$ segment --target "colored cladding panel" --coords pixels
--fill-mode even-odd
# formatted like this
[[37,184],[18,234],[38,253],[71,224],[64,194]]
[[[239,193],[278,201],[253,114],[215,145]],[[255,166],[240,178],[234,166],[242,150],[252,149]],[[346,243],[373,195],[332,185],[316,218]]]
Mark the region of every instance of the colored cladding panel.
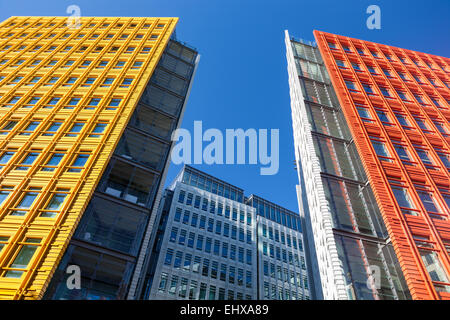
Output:
[[67,17],[12,17],[0,23],[0,299],[37,299],[41,298],[59,262],[131,115],[165,48],[179,18],[122,18],[104,17],[98,18],[82,17],[80,28],[72,29],[67,27]]
[[450,59],[442,57],[336,35],[318,31],[314,31],[316,40],[369,179],[413,299],[450,299],[450,161],[450,89]]

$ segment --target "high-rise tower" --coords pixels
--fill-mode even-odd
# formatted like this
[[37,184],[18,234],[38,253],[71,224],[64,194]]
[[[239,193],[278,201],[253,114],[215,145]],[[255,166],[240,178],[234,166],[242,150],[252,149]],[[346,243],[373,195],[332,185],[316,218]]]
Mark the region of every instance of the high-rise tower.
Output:
[[314,276],[318,290],[326,298],[353,299],[405,299],[450,299],[450,221],[450,181],[449,176],[450,162],[449,59],[437,56],[327,33],[315,31],[317,45],[290,38],[286,31],[286,41],[294,134],[300,184],[297,192],[305,219],[305,238],[310,241],[310,259],[318,265],[318,271]]
[[[41,299],[52,280],[52,284],[45,295],[50,298],[71,298],[92,299],[133,298],[146,253],[146,245],[152,226],[152,212],[161,194],[171,145],[170,134],[179,124],[198,57],[196,51],[176,41],[172,35],[178,18],[147,18],[81,17],[79,27],[69,28],[65,17],[11,17],[0,24],[0,292],[1,299]],[[65,283],[69,264],[81,268],[81,289],[70,290]]]
[[255,195],[246,198],[242,189],[189,166],[185,166],[166,193],[157,216],[158,225],[152,238],[152,254],[146,278],[143,299],[220,300],[303,300],[310,299],[309,284],[299,215]]

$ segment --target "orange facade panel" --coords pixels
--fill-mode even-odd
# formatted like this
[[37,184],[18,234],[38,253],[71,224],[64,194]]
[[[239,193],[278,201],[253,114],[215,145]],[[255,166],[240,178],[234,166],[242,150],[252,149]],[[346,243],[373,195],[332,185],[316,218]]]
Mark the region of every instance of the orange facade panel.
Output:
[[423,53],[322,32],[314,31],[315,38],[367,174],[413,299],[450,299],[450,136],[450,89],[450,59]]

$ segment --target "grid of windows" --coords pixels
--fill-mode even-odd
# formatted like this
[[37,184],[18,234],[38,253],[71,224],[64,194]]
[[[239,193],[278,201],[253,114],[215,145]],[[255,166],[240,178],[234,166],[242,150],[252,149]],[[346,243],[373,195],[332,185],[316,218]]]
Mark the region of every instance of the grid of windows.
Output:
[[[135,102],[144,90],[152,74],[144,70],[153,70],[163,50],[154,50],[160,47],[165,48],[176,23],[177,18],[81,18],[81,28],[75,29],[68,28],[66,17],[11,17],[0,24],[0,39],[7,39],[8,45],[0,47],[0,168],[1,184],[16,186],[4,200],[7,205],[1,207],[0,231],[6,223],[9,228],[14,228],[18,234],[14,239],[19,239],[37,223],[45,252],[39,255],[39,260],[31,271],[21,266],[7,274],[16,274],[17,295],[11,290],[13,297],[19,299],[25,295],[41,299],[49,280],[50,264],[55,269],[62,255],[62,246],[52,246],[53,237],[46,237],[55,230],[58,241],[69,241],[75,223],[83,213],[69,208],[83,208],[96,185],[117,141],[135,107]],[[39,276],[30,275],[31,282],[23,282],[28,271]],[[12,255],[5,263],[15,267]],[[5,245],[14,248],[19,243],[11,242]],[[158,35],[156,41],[149,42],[153,35]],[[0,288],[4,281],[0,278]],[[23,37],[24,31],[29,36]],[[122,38],[127,33],[130,37]]]
[[[421,282],[406,281],[414,299],[440,299],[450,298],[448,254],[442,243],[447,236],[444,230],[450,226],[450,210],[447,199],[447,192],[441,191],[450,189],[450,177],[447,164],[450,151],[448,136],[450,113],[450,92],[447,85],[449,58],[398,48],[321,32],[315,32],[319,48],[326,65],[332,67],[337,60],[351,60],[367,66],[367,72],[362,76],[360,72],[347,72],[339,68],[333,68],[330,75],[334,79],[353,83],[356,88],[359,81],[364,86],[370,86],[372,91],[363,95],[349,87],[349,91],[335,88],[337,95],[343,99],[353,101],[354,105],[346,104],[343,109],[360,155],[366,165],[367,174],[372,183],[381,207],[389,228],[395,246],[402,249],[398,251],[399,259],[412,256],[424,261],[424,268],[412,264],[401,267],[406,279],[415,274],[421,274]],[[411,240],[410,234],[424,234],[434,245],[431,249],[433,254],[417,256],[416,243]],[[344,43],[363,48],[373,54],[365,55],[358,50],[358,54],[347,52],[339,49],[339,45],[330,50],[329,42]],[[362,116],[357,106],[363,102],[369,110],[374,110],[378,116],[381,125],[376,121],[368,123]],[[400,215],[404,216],[401,228],[390,226]],[[375,166],[376,161],[389,161],[389,165]],[[434,269],[438,264],[443,266],[437,273]],[[374,152],[369,152],[368,144],[372,144]],[[384,74],[376,73],[376,69],[382,69]],[[355,119],[359,118],[361,122],[356,124]]]
[[[194,187],[183,179],[183,170],[172,185],[173,195],[166,218],[161,217],[165,232],[160,240],[155,240],[160,248],[155,268],[155,277],[152,281],[152,287],[148,294],[150,299],[156,298],[173,299],[256,299],[262,287],[258,287],[263,275],[258,269],[257,258],[262,266],[263,253],[257,247],[257,243],[262,244],[264,238],[257,231],[257,227],[263,219],[272,226],[278,226],[276,233],[277,240],[271,239],[276,245],[278,261],[275,256],[270,257],[267,249],[263,259],[272,262],[289,271],[289,279],[285,282],[284,277],[280,285],[289,287],[289,296],[293,299],[308,299],[309,295],[301,232],[296,229],[301,227],[296,221],[294,214],[283,208],[257,197],[253,196],[253,200],[258,200],[273,208],[275,217],[278,209],[279,223],[268,220],[261,216],[256,215],[256,209],[249,205],[220,196],[201,187]],[[196,177],[209,177],[213,181],[217,179],[195,170]],[[175,279],[172,288],[168,287],[172,275]],[[184,291],[192,285],[191,293]],[[185,167],[190,173],[195,171]],[[282,219],[281,211],[286,216]],[[182,283],[184,277],[187,281]],[[210,287],[213,293],[209,293]]]
[[[336,96],[336,89],[329,79],[333,74],[328,75],[327,69],[343,75],[339,80],[339,89],[351,96],[358,117],[367,128],[378,123],[378,117],[382,117],[386,127],[395,120],[383,111],[391,111],[383,103],[385,98],[377,85],[390,76],[394,77],[394,70],[387,66],[378,64],[384,53],[331,35],[323,42],[318,41],[320,50],[326,51],[328,55],[322,55],[315,44],[289,37],[286,32],[286,42],[288,53],[288,69],[290,74],[291,102],[297,161],[301,164],[302,172],[299,179],[302,187],[300,203],[309,208],[309,214],[304,215],[308,222],[305,237],[309,243],[308,255],[317,257],[317,267],[310,271],[322,286],[322,294],[329,299],[378,299],[390,299],[394,296],[405,297],[405,288],[399,268],[390,268],[387,277],[399,277],[401,280],[381,290],[374,288],[364,289],[359,283],[365,283],[370,277],[369,272],[353,267],[372,261],[390,261],[391,253],[374,250],[368,247],[362,247],[350,253],[337,240],[343,233],[345,241],[362,241],[367,234],[380,243],[385,244],[387,233],[352,136],[347,123],[345,111]],[[374,145],[369,147],[378,150],[378,156],[383,165],[392,163],[393,151],[384,144],[386,140],[378,135],[376,130],[371,130]],[[278,234],[268,226],[261,231],[269,236],[269,241],[264,241],[262,250],[277,261],[278,256],[283,262],[284,252],[277,249],[278,244],[273,242]],[[311,63],[316,61],[323,62],[326,66],[323,70],[323,81],[305,72],[304,64],[298,66],[297,61],[299,57]],[[268,296],[280,294],[278,290],[272,290],[269,276],[265,292]],[[334,274],[341,274],[344,281],[343,285],[338,284]],[[335,261],[334,250],[339,253],[339,268]],[[391,95],[395,92],[386,86]],[[284,267],[280,266],[282,276]],[[315,154],[310,153],[314,147]],[[372,105],[372,100],[378,103]],[[321,164],[318,169],[316,163]]]

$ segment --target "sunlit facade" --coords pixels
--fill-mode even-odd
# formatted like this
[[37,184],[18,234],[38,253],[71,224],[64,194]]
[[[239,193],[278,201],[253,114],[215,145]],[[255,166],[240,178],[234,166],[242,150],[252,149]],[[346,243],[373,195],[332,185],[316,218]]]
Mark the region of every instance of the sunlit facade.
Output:
[[[170,134],[179,125],[197,61],[197,52],[176,41],[172,35],[178,18],[98,18],[82,17],[80,28],[68,28],[66,17],[11,17],[0,24],[0,277],[0,299],[39,299],[44,297],[58,299],[116,299],[133,298],[145,254],[145,241],[152,227],[151,212],[161,193],[171,146]],[[82,289],[64,290],[67,263],[79,266],[82,272]]]
[[305,235],[312,244],[310,258],[318,267],[318,272],[314,275],[318,290],[325,299],[450,299],[449,264],[449,204],[450,200],[449,153],[449,59],[427,54],[321,32],[315,30],[317,45],[286,36],[286,41],[291,93],[291,102],[299,179],[298,196],[306,221]]

